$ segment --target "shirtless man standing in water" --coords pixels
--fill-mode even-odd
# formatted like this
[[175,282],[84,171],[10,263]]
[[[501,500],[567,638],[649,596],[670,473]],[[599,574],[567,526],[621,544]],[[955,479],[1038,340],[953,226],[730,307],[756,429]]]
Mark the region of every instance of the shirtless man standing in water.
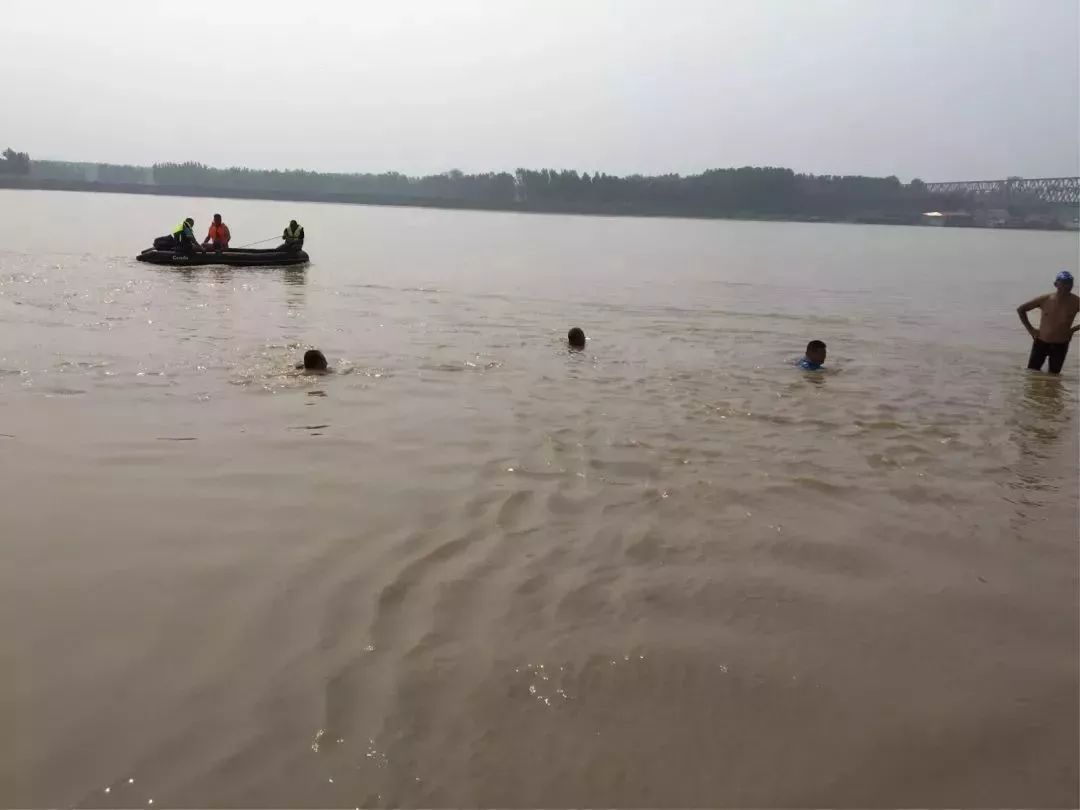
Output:
[[[1080,309],[1080,297],[1071,293],[1074,282],[1072,274],[1068,271],[1062,271],[1056,275],[1054,284],[1056,292],[1037,297],[1021,305],[1017,310],[1020,320],[1034,340],[1027,368],[1040,371],[1043,364],[1049,357],[1049,373],[1060,374],[1070,342],[1074,333],[1080,330],[1080,326],[1071,326]],[[1037,330],[1030,322],[1027,312],[1037,308],[1042,312]]]

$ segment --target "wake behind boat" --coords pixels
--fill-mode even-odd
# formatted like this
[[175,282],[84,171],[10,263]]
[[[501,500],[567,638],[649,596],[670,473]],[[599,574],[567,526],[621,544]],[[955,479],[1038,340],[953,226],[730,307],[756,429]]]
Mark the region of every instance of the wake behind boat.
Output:
[[255,267],[260,266],[271,267],[300,265],[309,263],[309,255],[304,250],[254,249],[232,249],[186,252],[148,248],[136,257],[138,261],[161,265],[183,266],[222,265]]

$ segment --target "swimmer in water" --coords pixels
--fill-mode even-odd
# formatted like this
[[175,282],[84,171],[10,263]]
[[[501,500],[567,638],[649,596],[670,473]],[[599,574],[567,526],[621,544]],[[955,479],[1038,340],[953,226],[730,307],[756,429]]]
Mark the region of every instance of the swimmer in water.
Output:
[[[1080,329],[1080,325],[1073,327],[1073,322],[1080,310],[1080,298],[1072,292],[1074,281],[1072,274],[1065,269],[1057,274],[1054,282],[1055,292],[1039,296],[1021,305],[1017,310],[1020,320],[1034,341],[1029,357],[1028,369],[1040,371],[1048,359],[1048,372],[1055,375],[1061,373],[1072,337]],[[1028,312],[1035,309],[1040,309],[1040,320],[1037,328],[1030,323]]]
[[327,360],[324,354],[319,349],[310,349],[305,352],[302,363],[296,363],[296,368],[304,370],[305,373],[321,374],[330,373]]
[[582,329],[575,327],[569,330],[567,337],[569,346],[574,349],[583,349],[586,344],[586,336]]
[[812,340],[807,345],[804,357],[800,359],[796,362],[797,367],[803,370],[810,371],[815,371],[822,370],[826,359],[827,352],[825,342],[818,340]]

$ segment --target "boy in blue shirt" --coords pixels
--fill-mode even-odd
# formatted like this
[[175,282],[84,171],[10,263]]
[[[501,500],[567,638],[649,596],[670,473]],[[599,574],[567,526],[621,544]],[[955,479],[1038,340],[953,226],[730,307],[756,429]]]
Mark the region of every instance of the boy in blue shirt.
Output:
[[818,340],[812,340],[807,345],[804,357],[798,360],[796,364],[801,370],[814,371],[822,370],[826,359],[827,352],[825,342]]

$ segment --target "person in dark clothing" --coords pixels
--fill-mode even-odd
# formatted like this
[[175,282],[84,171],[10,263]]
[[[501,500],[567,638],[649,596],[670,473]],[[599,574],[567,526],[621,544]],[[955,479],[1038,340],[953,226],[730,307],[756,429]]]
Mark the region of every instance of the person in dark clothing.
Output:
[[304,228],[297,223],[296,220],[291,220],[289,224],[283,231],[283,244],[279,246],[278,250],[290,252],[297,252],[303,249],[305,235]]
[[189,255],[202,250],[194,233],[194,219],[189,217],[184,220],[173,230],[172,234],[174,241],[174,250],[178,253]]

